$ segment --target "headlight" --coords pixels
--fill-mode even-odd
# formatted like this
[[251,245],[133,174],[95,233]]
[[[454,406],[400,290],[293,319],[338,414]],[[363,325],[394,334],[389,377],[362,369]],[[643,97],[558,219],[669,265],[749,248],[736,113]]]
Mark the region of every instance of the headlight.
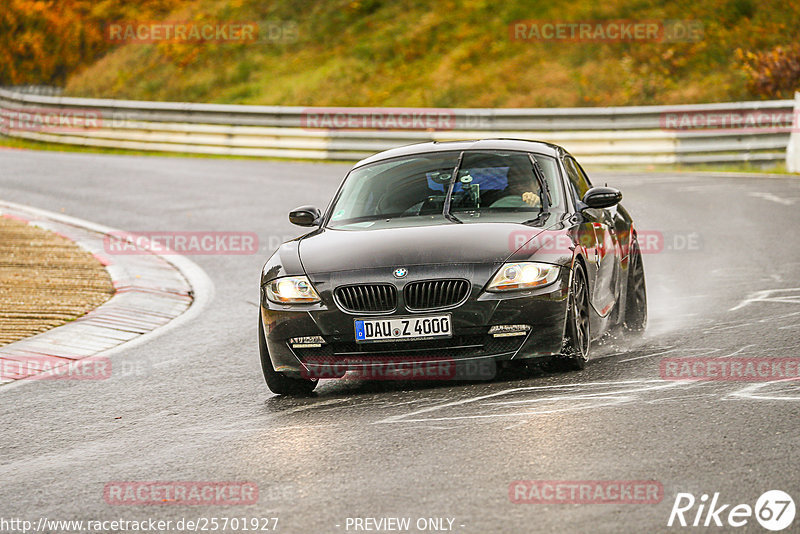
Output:
[[266,288],[267,298],[271,301],[282,304],[303,303],[315,303],[320,301],[319,296],[306,276],[290,276],[286,277],[278,278],[267,283]]
[[495,292],[527,289],[539,287],[547,285],[555,281],[558,277],[560,267],[556,265],[532,262],[521,262],[517,263],[508,263],[503,265],[493,278],[485,290]]

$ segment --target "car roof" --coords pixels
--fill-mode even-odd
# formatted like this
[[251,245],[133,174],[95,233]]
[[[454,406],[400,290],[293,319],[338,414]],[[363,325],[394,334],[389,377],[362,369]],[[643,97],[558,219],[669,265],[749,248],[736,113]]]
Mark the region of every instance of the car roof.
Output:
[[353,168],[392,158],[417,154],[436,152],[473,150],[504,150],[532,152],[557,157],[567,153],[562,147],[553,144],[540,141],[517,139],[494,138],[490,139],[449,141],[444,142],[436,141],[419,143],[390,149],[373,155],[358,162]]

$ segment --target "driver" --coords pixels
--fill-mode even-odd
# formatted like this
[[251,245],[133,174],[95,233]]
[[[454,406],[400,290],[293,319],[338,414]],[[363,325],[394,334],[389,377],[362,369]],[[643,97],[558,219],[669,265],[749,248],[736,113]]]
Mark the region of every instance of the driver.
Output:
[[530,170],[525,170],[516,165],[512,165],[509,169],[507,174],[508,184],[504,197],[494,205],[498,207],[541,207],[541,199],[538,193],[539,187]]

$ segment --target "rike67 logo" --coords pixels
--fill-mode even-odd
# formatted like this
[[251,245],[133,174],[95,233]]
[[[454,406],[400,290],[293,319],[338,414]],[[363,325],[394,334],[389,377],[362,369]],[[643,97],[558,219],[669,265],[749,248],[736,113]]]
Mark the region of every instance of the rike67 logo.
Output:
[[746,526],[754,516],[759,524],[764,528],[771,531],[781,531],[792,525],[796,512],[795,503],[790,495],[780,490],[771,490],[762,494],[757,500],[753,508],[748,504],[731,505],[721,501],[719,492],[715,492],[709,502],[709,495],[703,493],[698,500],[692,493],[677,493],[669,518],[667,526],[715,527],[731,527],[736,528]]

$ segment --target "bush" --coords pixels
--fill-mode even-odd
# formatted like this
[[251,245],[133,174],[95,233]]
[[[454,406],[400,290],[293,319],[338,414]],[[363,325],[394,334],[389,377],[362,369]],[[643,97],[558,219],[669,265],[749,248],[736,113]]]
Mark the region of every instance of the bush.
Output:
[[764,98],[792,98],[795,90],[800,90],[800,44],[796,43],[786,46],[777,46],[767,52],[754,53],[737,49],[736,55],[747,77],[747,85],[750,92]]

